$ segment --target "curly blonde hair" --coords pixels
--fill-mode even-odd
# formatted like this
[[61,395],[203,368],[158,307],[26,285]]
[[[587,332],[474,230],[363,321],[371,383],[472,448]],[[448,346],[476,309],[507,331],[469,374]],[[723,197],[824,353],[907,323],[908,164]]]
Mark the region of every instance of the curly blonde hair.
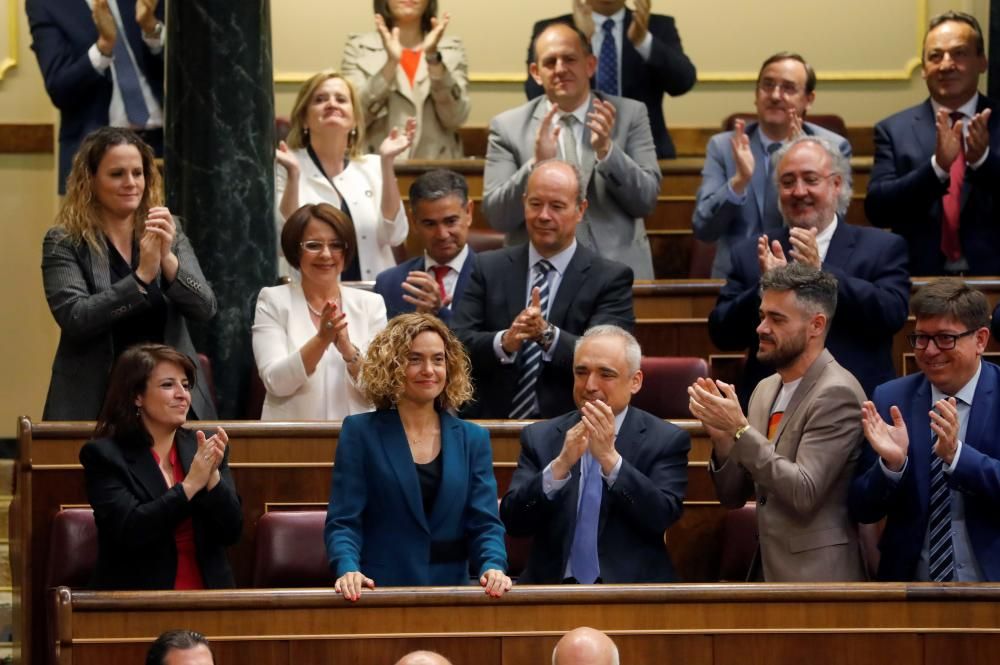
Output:
[[330,79],[339,79],[343,81],[348,89],[355,121],[355,126],[348,139],[348,157],[353,160],[362,157],[362,148],[365,136],[365,118],[355,86],[339,72],[332,70],[324,70],[314,75],[307,80],[298,91],[290,116],[290,126],[286,141],[289,147],[293,149],[300,149],[309,146],[309,135],[304,125],[308,107],[317,89],[321,84]]
[[161,205],[163,197],[161,179],[153,151],[145,142],[129,129],[113,127],[102,127],[90,133],[83,141],[74,158],[67,182],[66,194],[55,220],[57,226],[64,228],[69,236],[75,243],[86,242],[92,251],[102,254],[106,251],[105,244],[101,238],[102,233],[99,203],[94,195],[94,181],[100,164],[105,155],[111,148],[121,145],[132,145],[139,151],[142,162],[145,185],[139,205],[134,216],[134,232],[137,238],[142,234],[149,209]]
[[387,409],[397,402],[403,393],[408,357],[413,341],[419,334],[428,331],[438,334],[445,344],[446,385],[437,401],[441,409],[458,409],[472,398],[472,384],[470,376],[470,362],[464,347],[447,326],[433,315],[417,313],[400,314],[390,320],[385,328],[374,337],[368,348],[366,358],[361,367],[359,379],[366,397],[379,409]]

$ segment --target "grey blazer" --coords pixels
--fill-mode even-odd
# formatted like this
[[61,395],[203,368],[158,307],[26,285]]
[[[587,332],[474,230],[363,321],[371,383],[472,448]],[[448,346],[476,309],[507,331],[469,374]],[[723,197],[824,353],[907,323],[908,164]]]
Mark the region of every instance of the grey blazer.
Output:
[[[645,105],[633,100],[593,93],[616,107],[616,118],[612,134],[613,148],[604,161],[598,163],[590,143],[590,129],[585,127],[580,158],[589,206],[576,232],[579,241],[602,257],[632,266],[636,279],[654,279],[653,266],[644,220],[655,209],[660,188],[661,175]],[[546,97],[542,96],[498,115],[491,121],[484,176],[483,211],[491,226],[507,234],[506,244],[515,245],[527,242],[522,201],[531,167],[538,127],[547,110]]]
[[[93,254],[85,242],[75,243],[62,227],[52,227],[46,234],[43,244],[42,268],[44,289],[49,307],[61,331],[43,416],[44,420],[96,420],[103,402],[114,357],[112,325],[122,318],[140,315],[150,306],[134,279],[123,279],[111,285],[107,254]],[[216,419],[216,412],[185,323],[185,317],[206,322],[216,314],[216,301],[211,288],[205,279],[189,241],[178,226],[173,248],[179,262],[177,277],[164,292],[167,305],[167,315],[164,342],[189,356],[198,368],[198,379],[192,394],[192,406],[196,419]]]

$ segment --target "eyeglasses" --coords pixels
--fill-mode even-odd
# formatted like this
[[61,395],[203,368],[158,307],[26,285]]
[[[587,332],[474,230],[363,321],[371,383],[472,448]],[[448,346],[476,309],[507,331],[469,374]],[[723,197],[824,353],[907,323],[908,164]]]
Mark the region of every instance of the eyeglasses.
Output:
[[308,240],[300,243],[300,247],[307,252],[314,254],[318,254],[322,252],[324,248],[328,249],[331,255],[343,254],[347,248],[347,244],[341,241],[333,241],[325,242],[317,240]]
[[827,179],[839,175],[835,173],[824,174],[810,173],[805,174],[800,177],[790,174],[780,177],[778,181],[780,187],[784,190],[790,190],[795,188],[798,182],[802,182],[806,187],[811,188],[818,186],[822,182]]
[[935,335],[919,334],[911,334],[907,335],[907,339],[910,345],[913,349],[922,350],[927,349],[932,339],[937,348],[942,351],[954,349],[959,338],[965,337],[973,334],[978,331],[973,329],[957,334],[940,333]]
[[783,97],[790,97],[800,93],[800,88],[791,82],[783,81],[778,81],[767,79],[763,79],[757,83],[758,90],[768,95],[777,89]]

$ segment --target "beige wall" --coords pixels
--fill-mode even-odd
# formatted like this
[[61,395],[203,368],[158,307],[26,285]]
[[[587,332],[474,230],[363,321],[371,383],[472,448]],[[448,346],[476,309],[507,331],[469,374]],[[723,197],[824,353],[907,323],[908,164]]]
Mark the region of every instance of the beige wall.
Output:
[[[751,3],[730,0],[653,0],[654,11],[675,15],[687,51],[703,79],[689,95],[667,102],[668,121],[675,126],[711,126],[733,110],[750,108],[752,99],[748,82],[760,60],[775,49],[799,49],[816,64],[821,80],[815,111],[841,113],[849,124],[871,124],[889,113],[918,101],[926,94],[917,71],[905,77],[906,64],[916,56],[923,17],[950,8],[969,10],[985,21],[989,0],[882,0],[844,0],[826,9],[813,2],[793,4],[773,0]],[[45,305],[39,270],[41,238],[56,213],[54,156],[0,155],[0,223],[5,224],[0,265],[0,349],[3,359],[0,387],[0,437],[14,436],[16,415],[40,416],[58,332]],[[449,33],[465,38],[474,82],[472,124],[485,125],[493,114],[523,102],[520,80],[527,39],[534,19],[564,13],[571,0],[507,0],[500,2],[441,0],[441,9],[455,12]],[[365,1],[275,0],[272,4],[278,113],[287,114],[297,87],[296,81],[317,69],[338,66],[346,34],[371,29],[371,4]],[[42,85],[23,12],[23,0],[0,1],[0,56],[16,60],[0,82],[0,123],[45,123],[58,121]],[[902,80],[870,81],[885,72]],[[840,74],[844,80],[829,80],[831,74]],[[18,17],[14,27],[8,22],[11,15]],[[10,42],[12,26],[18,43]]]

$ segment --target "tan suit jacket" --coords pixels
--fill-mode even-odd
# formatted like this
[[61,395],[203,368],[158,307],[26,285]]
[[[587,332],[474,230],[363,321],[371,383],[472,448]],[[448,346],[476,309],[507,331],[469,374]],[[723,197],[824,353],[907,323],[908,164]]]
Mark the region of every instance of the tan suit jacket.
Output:
[[379,146],[393,127],[402,128],[409,117],[416,117],[417,129],[412,146],[401,154],[399,158],[438,159],[461,159],[464,155],[458,130],[468,118],[470,106],[468,93],[467,62],[463,45],[457,37],[443,36],[438,47],[445,70],[444,76],[437,80],[431,80],[425,58],[420,59],[412,87],[401,66],[397,66],[395,79],[390,83],[380,74],[388,56],[377,32],[350,35],[345,46],[341,67],[344,74],[358,90],[366,122],[364,152],[377,153]]
[[857,536],[857,528],[848,516],[847,495],[863,437],[860,414],[865,395],[858,381],[825,350],[808,369],[786,408],[773,442],[765,438],[771,409],[781,387],[781,377],[776,374],[761,381],[751,397],[747,416],[751,427],[734,445],[727,460],[717,469],[714,459],[709,468],[721,503],[731,508],[740,507],[756,491],[760,555],[765,582],[863,581],[866,577]]

